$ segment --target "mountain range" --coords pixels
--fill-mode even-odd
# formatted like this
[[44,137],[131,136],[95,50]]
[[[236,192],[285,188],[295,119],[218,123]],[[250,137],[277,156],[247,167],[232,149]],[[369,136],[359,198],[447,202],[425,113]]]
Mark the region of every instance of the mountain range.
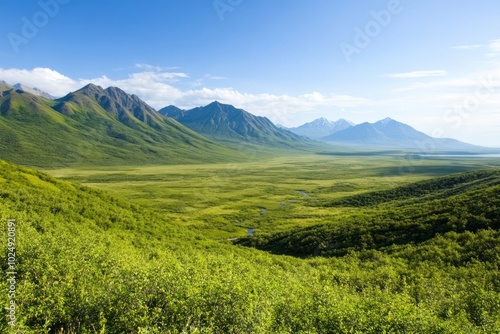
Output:
[[481,147],[461,142],[457,140],[448,138],[434,138],[426,134],[416,130],[408,125],[389,118],[387,118],[374,123],[367,122],[350,127],[321,138],[319,140],[338,145],[358,146],[369,147],[399,149],[414,149],[431,153],[436,151],[475,150],[480,149]]
[[270,120],[264,117],[256,116],[242,109],[215,101],[206,106],[187,110],[183,110],[174,106],[169,106],[159,110],[159,113],[165,116],[171,117],[187,127],[197,132],[214,140],[228,144],[237,144],[243,142],[280,148],[289,148],[298,149],[316,146],[312,141],[284,129],[279,128],[273,124]]
[[415,149],[431,153],[439,151],[476,151],[482,148],[452,139],[433,138],[406,125],[389,118],[373,123],[354,124],[343,119],[333,122],[321,119],[290,129],[277,127],[267,118],[253,115],[242,109],[215,101],[206,106],[185,110],[171,105],[157,111],[135,95],[131,95],[116,87],[104,88],[90,84],[61,98],[51,99],[40,90],[30,89],[20,84],[12,86],[0,81],[0,158],[20,164],[43,167],[65,166],[74,164],[81,165],[196,163],[244,160],[250,150],[263,154],[280,150],[295,152],[299,151],[322,152],[336,150],[324,142],[349,150],[353,148]]
[[476,151],[484,148],[465,143],[449,138],[434,138],[419,131],[406,124],[402,123],[390,118],[388,118],[372,123],[365,122],[357,125],[344,119],[333,122],[322,117],[311,122],[306,123],[300,126],[291,128],[282,127],[300,135],[337,146],[341,146],[345,148],[357,148],[408,149],[431,153],[447,151]]
[[244,154],[220,144],[187,128],[171,118],[164,117],[136,96],[128,94],[118,88],[111,87],[106,89],[90,84],[57,100],[51,100],[8,86],[0,85],[0,158],[27,165],[47,167],[76,164],[83,165],[178,163],[229,161],[243,159]]

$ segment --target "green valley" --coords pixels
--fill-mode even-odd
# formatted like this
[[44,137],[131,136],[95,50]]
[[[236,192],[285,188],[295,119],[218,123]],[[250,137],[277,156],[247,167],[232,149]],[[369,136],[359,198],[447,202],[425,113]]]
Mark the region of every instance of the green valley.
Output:
[[385,155],[376,154],[365,156],[283,155],[270,159],[261,159],[257,157],[248,157],[246,162],[234,163],[162,166],[133,166],[117,168],[80,168],[45,170],[53,176],[99,188],[154,210],[209,234],[222,239],[244,236],[248,227],[266,233],[287,230],[293,227],[309,226],[330,221],[334,217],[359,212],[361,208],[350,205],[332,205],[336,201],[345,201],[353,195],[392,189],[413,182],[450,174],[500,166],[499,159],[409,159],[406,154],[389,153]]

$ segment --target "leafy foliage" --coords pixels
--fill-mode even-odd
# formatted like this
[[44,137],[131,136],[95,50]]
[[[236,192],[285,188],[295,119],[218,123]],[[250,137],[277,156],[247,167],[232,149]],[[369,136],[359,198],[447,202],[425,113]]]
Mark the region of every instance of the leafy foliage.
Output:
[[460,174],[442,177],[435,179],[427,180],[403,186],[388,190],[371,192],[347,197],[328,203],[323,203],[324,206],[352,206],[357,207],[370,206],[392,201],[413,200],[428,201],[429,199],[444,198],[470,190],[479,187],[483,187],[486,185],[496,185],[500,184],[500,170],[483,170]]
[[[278,254],[285,254],[302,257],[317,256],[342,256],[352,251],[375,250],[386,249],[394,245],[418,244],[432,239],[438,235],[450,232],[462,233],[467,231],[472,232],[491,229],[500,230],[500,173],[497,169],[488,171],[476,171],[419,182],[392,190],[363,194],[345,198],[339,201],[347,203],[378,203],[393,200],[380,208],[374,208],[371,212],[343,218],[331,223],[296,229],[278,233],[240,239],[236,243],[269,251]],[[407,199],[419,198],[415,203]],[[423,195],[426,200],[422,200]]]
[[[166,214],[158,213],[79,184],[60,181],[39,172],[0,161],[0,219],[3,227],[6,219],[17,219],[17,332],[29,333],[333,333],[496,333],[500,325],[500,281],[498,277],[500,241],[493,217],[498,217],[497,186],[479,188],[450,199],[461,205],[485,192],[484,196],[462,211],[480,218],[479,211],[485,216],[460,232],[449,232],[423,242],[376,248],[368,247],[350,251],[343,257],[303,259],[273,255],[253,249],[211,240],[170,220]],[[2,240],[0,290],[6,291],[6,247]],[[9,331],[6,317],[0,317],[0,332]],[[426,212],[446,202],[441,199],[430,203]],[[1,293],[0,304],[6,305],[8,295]],[[375,221],[385,221],[385,214],[380,213],[380,219]]]

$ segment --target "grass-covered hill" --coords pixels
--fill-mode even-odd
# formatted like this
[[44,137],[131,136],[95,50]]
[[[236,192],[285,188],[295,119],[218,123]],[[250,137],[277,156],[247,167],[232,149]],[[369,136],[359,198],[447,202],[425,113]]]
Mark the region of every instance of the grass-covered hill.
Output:
[[[423,243],[409,243],[396,249],[352,250],[343,257],[304,259],[273,255],[253,249],[210,240],[169,218],[168,214],[159,214],[93,189],[52,178],[42,173],[0,161],[0,221],[3,230],[0,257],[0,291],[7,291],[7,219],[16,219],[16,328],[9,328],[5,314],[0,319],[0,332],[51,333],[497,333],[500,325],[499,235],[495,229],[448,233]],[[485,205],[494,205],[498,187],[476,190],[484,192]],[[8,293],[0,293],[0,305],[9,303]],[[385,213],[380,212],[380,219],[384,220]]]
[[[434,242],[437,236],[452,232],[460,234],[469,232],[474,233],[484,230],[496,234],[500,229],[500,170],[492,169],[452,175],[419,182],[384,191],[371,192],[342,198],[333,202],[314,203],[320,206],[352,206],[365,209],[363,213],[337,219],[331,223],[292,230],[275,234],[239,239],[238,243],[279,254],[284,254],[302,257],[319,256],[343,256],[352,251],[377,250],[394,250],[396,245],[403,246]],[[473,256],[481,259],[484,255],[483,250]]]
[[60,99],[50,100],[29,93],[0,85],[0,158],[25,165],[43,167],[51,167],[73,165],[100,165],[178,163],[229,161],[242,158],[242,154],[233,149],[226,148],[196,133],[170,118],[164,117],[134,95],[129,95],[121,90],[113,87],[105,89],[91,84]]

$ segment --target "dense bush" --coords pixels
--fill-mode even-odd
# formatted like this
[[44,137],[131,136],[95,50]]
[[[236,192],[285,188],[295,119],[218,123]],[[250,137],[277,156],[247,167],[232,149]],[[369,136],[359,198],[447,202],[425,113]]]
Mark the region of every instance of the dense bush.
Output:
[[[437,236],[450,232],[462,233],[467,231],[472,232],[491,229],[497,232],[500,228],[500,174],[496,171],[466,173],[458,176],[442,178],[432,181],[420,182],[400,189],[411,190],[421,194],[416,185],[420,185],[427,189],[429,184],[440,184],[444,180],[446,184],[467,189],[457,194],[438,199],[430,199],[422,203],[410,203],[403,201],[396,201],[374,208],[368,212],[348,217],[342,217],[331,223],[296,229],[278,233],[238,239],[237,243],[278,254],[284,254],[300,257],[323,256],[343,256],[353,251],[382,250],[394,245],[419,244],[431,240]],[[376,198],[377,193],[357,196],[365,198]],[[470,186],[471,179],[475,179],[474,186]]]
[[500,171],[496,169],[492,170],[486,170],[476,171],[432,179],[394,188],[389,190],[369,192],[347,197],[331,202],[323,202],[319,205],[326,206],[350,206],[357,207],[370,206],[392,201],[411,200],[422,203],[428,201],[429,199],[444,198],[478,188],[482,188],[486,185],[500,185]]
[[[151,212],[98,191],[53,179],[41,173],[0,162],[0,218],[4,231],[6,219],[16,219],[17,229],[17,331],[27,333],[349,333],[497,333],[500,325],[500,281],[498,277],[500,241],[497,230],[498,207],[491,207],[498,194],[498,188],[485,189],[483,208],[472,203],[463,211],[478,219],[461,223],[459,214],[450,232],[418,243],[414,242],[392,245],[387,241],[369,240],[365,236],[360,244],[353,235],[344,257],[302,259],[272,255],[256,250],[213,241],[175,224],[162,215]],[[2,240],[0,290],[7,290],[6,244]],[[367,217],[366,226],[352,229],[370,230],[370,224],[385,226],[385,214]],[[461,205],[483,190],[452,199]],[[9,332],[7,318],[0,317],[0,333]],[[420,216],[445,202],[430,203]],[[7,305],[7,293],[0,293],[0,304]],[[427,222],[421,218],[418,224],[431,225],[431,216]],[[347,223],[343,227],[346,237],[350,232]]]

